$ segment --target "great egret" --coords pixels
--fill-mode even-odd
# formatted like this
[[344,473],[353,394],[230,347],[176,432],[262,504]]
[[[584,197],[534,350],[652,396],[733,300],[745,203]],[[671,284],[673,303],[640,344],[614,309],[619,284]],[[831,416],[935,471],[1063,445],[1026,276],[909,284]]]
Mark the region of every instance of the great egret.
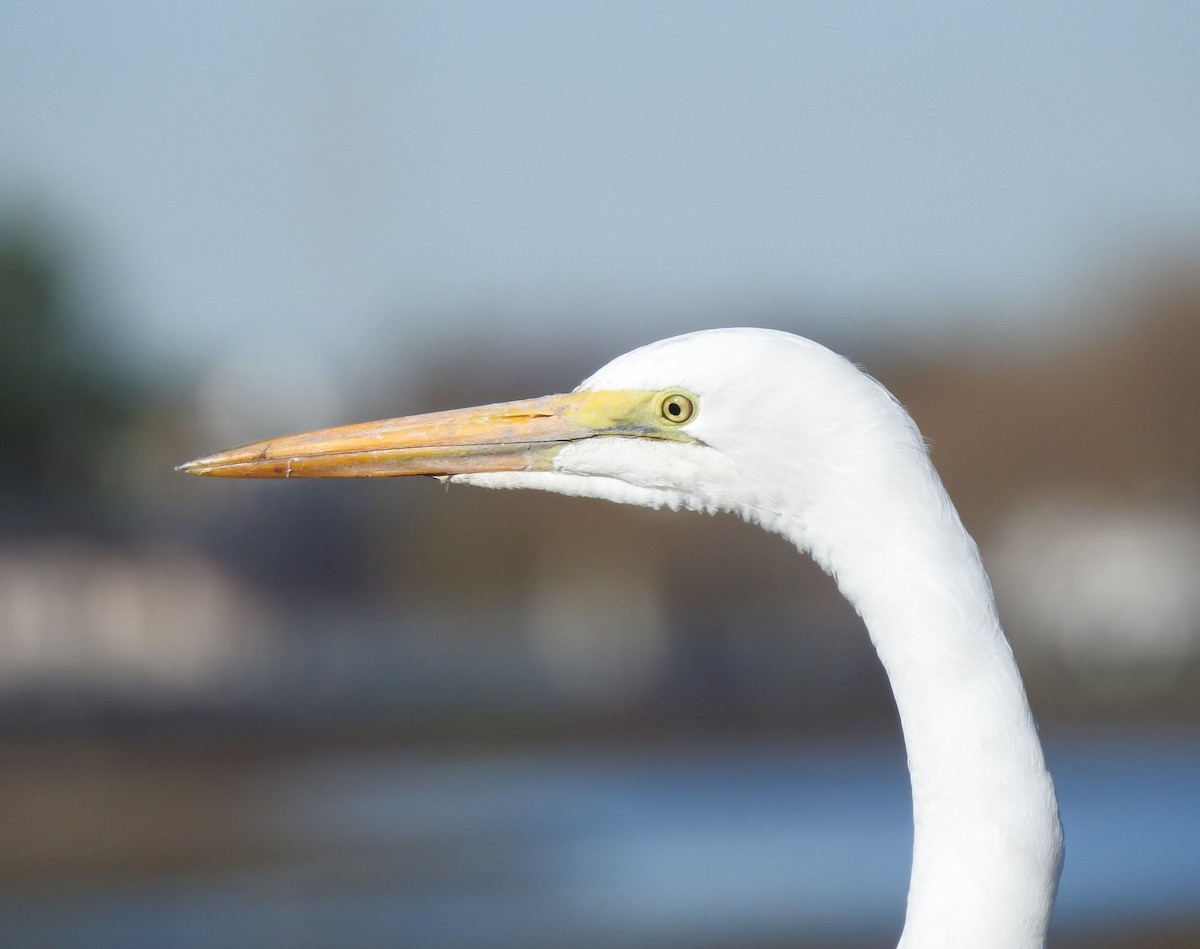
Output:
[[861,615],[890,680],[903,728],[911,780],[915,831],[911,879],[901,949],[1030,949],[1043,946],[1063,857],[1056,797],[1019,673],[1000,624],[979,554],[942,485],[915,424],[887,390],[843,358],[807,339],[776,331],[740,328],[699,332],[654,343],[615,359],[569,394],[340,427],[263,441],[181,465],[192,474],[240,477],[369,477],[423,474],[491,488],[531,488],[653,507],[730,512],[786,537],[828,571]]

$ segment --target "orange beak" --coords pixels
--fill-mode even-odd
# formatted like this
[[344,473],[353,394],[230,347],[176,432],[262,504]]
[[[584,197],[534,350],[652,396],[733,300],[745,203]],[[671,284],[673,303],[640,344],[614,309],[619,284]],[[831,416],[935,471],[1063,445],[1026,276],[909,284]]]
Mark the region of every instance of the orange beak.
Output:
[[349,425],[265,440],[188,462],[177,469],[195,475],[259,478],[375,477],[552,470],[554,456],[569,442],[602,435],[644,436],[689,440],[682,432],[661,430],[656,414],[659,393],[644,391],[581,392]]

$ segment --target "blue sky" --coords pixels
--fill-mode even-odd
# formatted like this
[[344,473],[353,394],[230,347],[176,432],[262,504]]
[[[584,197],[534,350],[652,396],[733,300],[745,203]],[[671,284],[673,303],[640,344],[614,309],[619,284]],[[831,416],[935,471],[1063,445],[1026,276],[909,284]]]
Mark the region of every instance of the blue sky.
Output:
[[360,353],[467,333],[497,313],[517,334],[590,335],[632,344],[672,332],[781,312],[803,312],[812,331],[940,332],[946,319],[1029,312],[1084,288],[1110,265],[1168,235],[1194,238],[1200,228],[1200,5],[1192,3],[388,3],[382,2],[54,3],[8,0],[0,14],[0,213],[49,213],[88,258],[89,288],[103,304],[112,341],[146,362],[188,368],[283,341],[299,353]]

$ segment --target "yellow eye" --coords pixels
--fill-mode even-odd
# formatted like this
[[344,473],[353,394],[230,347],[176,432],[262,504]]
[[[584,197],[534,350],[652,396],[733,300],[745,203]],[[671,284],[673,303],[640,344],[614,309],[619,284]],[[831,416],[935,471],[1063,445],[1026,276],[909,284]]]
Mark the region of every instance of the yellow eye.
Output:
[[660,410],[664,419],[677,424],[681,424],[691,419],[695,412],[695,406],[692,400],[683,394],[675,393],[665,397],[661,403]]

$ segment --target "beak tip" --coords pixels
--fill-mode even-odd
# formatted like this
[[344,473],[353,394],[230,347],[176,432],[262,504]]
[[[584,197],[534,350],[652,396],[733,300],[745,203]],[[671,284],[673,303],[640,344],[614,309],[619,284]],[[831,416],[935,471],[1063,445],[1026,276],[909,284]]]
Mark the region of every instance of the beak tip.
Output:
[[203,475],[212,467],[206,463],[207,459],[202,458],[186,462],[176,466],[174,470],[178,472],[196,475]]

